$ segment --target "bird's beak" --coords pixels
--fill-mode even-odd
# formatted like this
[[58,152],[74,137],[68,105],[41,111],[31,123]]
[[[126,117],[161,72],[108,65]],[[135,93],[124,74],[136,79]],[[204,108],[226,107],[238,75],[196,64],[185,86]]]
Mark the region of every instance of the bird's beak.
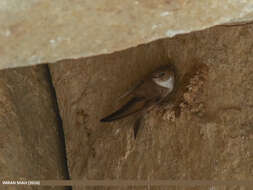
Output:
[[160,78],[159,76],[155,75],[154,75],[151,77],[155,79]]

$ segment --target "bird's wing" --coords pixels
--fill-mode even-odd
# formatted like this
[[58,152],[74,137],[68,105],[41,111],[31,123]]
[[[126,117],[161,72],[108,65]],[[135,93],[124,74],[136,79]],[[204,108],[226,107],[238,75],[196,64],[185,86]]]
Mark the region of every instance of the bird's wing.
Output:
[[108,116],[100,120],[102,122],[110,122],[116,120],[121,119],[135,113],[140,111],[144,109],[146,108],[144,107],[148,107],[150,101],[148,100],[144,97],[134,97],[124,105],[118,110],[114,112]]
[[134,86],[125,93],[118,98],[118,102],[119,101],[127,97],[132,94],[135,90],[141,86],[144,82],[142,79],[141,81]]

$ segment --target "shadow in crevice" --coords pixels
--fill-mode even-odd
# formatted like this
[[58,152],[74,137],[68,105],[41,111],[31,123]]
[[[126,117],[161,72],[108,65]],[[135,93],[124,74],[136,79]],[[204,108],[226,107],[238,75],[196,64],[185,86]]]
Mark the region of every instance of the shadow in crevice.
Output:
[[[48,64],[47,66],[48,74],[49,84],[50,82],[51,92],[53,97],[55,101],[54,102],[55,105],[53,106],[57,115],[58,125],[58,132],[61,144],[60,150],[62,155],[63,155],[63,164],[62,162],[64,173],[66,177],[64,180],[70,180],[70,176],[69,174],[67,161],[66,148],[65,138],[63,126],[62,121],[59,110],[56,94],[55,89],[52,82],[52,79],[49,67],[48,68]],[[64,189],[68,190],[72,190],[72,187],[70,186],[68,186]]]

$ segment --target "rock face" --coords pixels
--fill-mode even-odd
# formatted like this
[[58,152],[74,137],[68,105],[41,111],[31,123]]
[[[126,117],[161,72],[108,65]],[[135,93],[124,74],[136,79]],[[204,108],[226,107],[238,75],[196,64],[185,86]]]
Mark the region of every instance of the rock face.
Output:
[[[216,27],[203,31],[175,37],[171,39],[158,40],[149,44],[111,54],[82,59],[61,61],[56,64],[50,65],[50,69],[57,96],[66,137],[67,155],[71,179],[196,179],[226,179],[252,179],[253,167],[252,163],[253,121],[253,66],[253,43],[252,39],[253,31],[252,25],[238,27]],[[108,124],[99,123],[100,119],[115,110],[120,105],[116,99],[145,75],[159,66],[171,62],[177,69],[177,88],[166,104],[146,113],[137,139],[134,140],[132,127],[135,120],[134,116]],[[83,189],[77,186],[72,189]],[[148,1],[153,7],[152,1]]]
[[85,0],[53,0],[45,0],[41,1],[37,0],[29,1],[11,0],[1,0],[0,7],[0,69],[29,65],[47,62],[53,62],[64,59],[85,57],[95,55],[109,53],[152,41],[160,38],[171,37],[177,34],[199,30],[210,27],[214,25],[240,21],[248,21],[253,19],[253,0],[235,1],[230,1],[222,0],[218,1],[208,0],[203,1],[195,0],[131,0],[119,2],[118,0],[101,0],[97,1]]
[[[0,71],[0,132],[0,172],[1,180],[41,180],[66,179],[68,175],[64,158],[64,145],[59,133],[59,124],[54,96],[53,97],[47,66],[35,66],[37,67],[13,69],[11,70]],[[31,186],[10,186],[3,189],[11,189],[37,189],[37,187]],[[40,187],[40,189],[66,189],[62,187]]]

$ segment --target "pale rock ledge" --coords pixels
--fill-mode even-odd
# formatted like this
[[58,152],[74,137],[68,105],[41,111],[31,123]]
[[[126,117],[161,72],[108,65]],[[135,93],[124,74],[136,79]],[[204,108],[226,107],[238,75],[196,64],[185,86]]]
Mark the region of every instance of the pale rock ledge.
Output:
[[149,42],[161,38],[171,37],[180,34],[203,29],[216,25],[253,20],[253,0],[207,0],[203,1],[195,0],[129,0],[127,1],[109,0],[15,0],[0,0],[0,69],[38,64],[40,63],[55,62],[59,60],[66,59],[77,58],[110,53]]

